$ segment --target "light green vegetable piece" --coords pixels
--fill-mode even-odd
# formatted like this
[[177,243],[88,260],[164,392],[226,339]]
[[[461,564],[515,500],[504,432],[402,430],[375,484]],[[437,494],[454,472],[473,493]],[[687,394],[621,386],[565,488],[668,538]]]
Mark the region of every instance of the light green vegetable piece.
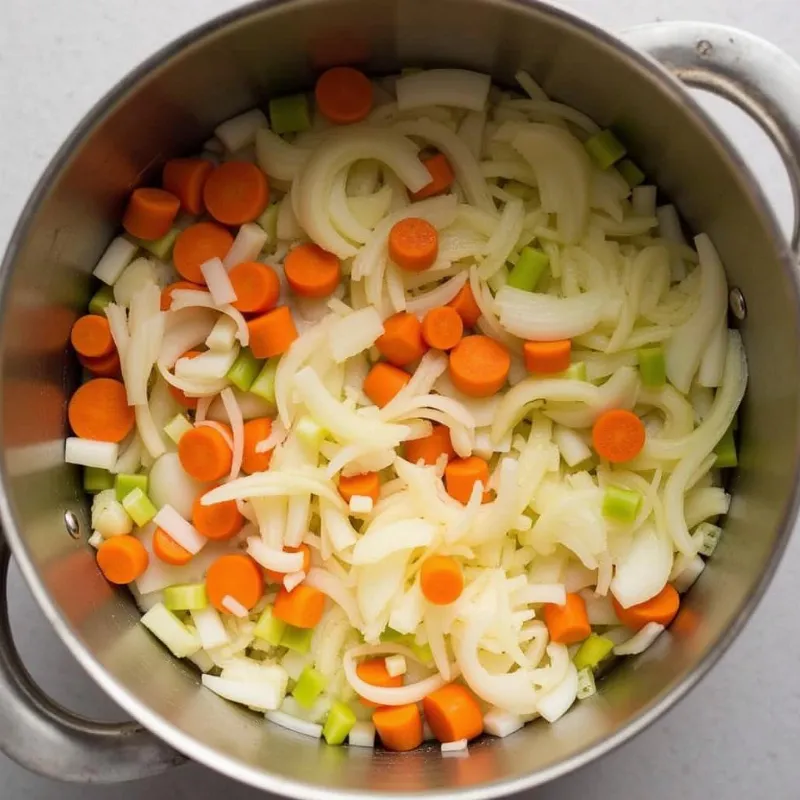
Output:
[[632,523],[635,519],[642,502],[642,495],[638,492],[615,486],[610,486],[605,489],[602,505],[602,512],[605,517],[624,523]]
[[273,404],[275,403],[275,375],[279,361],[279,357],[275,357],[267,360],[260,372],[249,388],[250,392],[264,399]]
[[95,494],[110,489],[114,487],[114,475],[105,469],[93,467],[84,467],[83,474],[83,483],[84,491],[91,494]]
[[338,701],[334,701],[329,712],[325,723],[323,727],[323,736],[329,745],[341,745],[344,741],[356,722],[356,717],[352,710],[346,705]]
[[600,169],[604,170],[609,168],[626,155],[626,149],[610,129],[606,129],[589,138],[584,145],[592,160]]
[[113,287],[109,286],[104,286],[96,292],[91,299],[88,307],[89,313],[102,316],[105,316],[105,309],[107,305],[114,302]]
[[311,641],[313,634],[313,629],[302,629],[287,624],[280,639],[280,645],[303,655],[309,652]]
[[580,646],[573,659],[575,667],[579,670],[586,668],[593,669],[597,667],[613,650],[614,644],[612,640],[606,637],[601,636],[593,632]]
[[178,413],[164,427],[164,431],[171,440],[176,444],[178,444],[182,436],[193,428],[192,424],[184,414]]
[[566,379],[585,381],[587,380],[586,362],[574,362],[559,376]]
[[646,176],[638,166],[631,159],[623,159],[616,165],[617,169],[628,184],[632,189],[644,183]]
[[148,488],[148,479],[147,475],[141,474],[116,474],[114,484],[116,497],[120,502],[135,489],[139,489],[146,495]]
[[135,488],[124,497],[121,502],[125,510],[137,526],[143,526],[149,522],[156,514],[157,510],[153,504],[140,488]]
[[142,248],[147,250],[161,260],[166,261],[170,259],[176,239],[181,230],[177,228],[173,228],[160,238],[155,240],[148,240],[134,239],[135,243]]
[[249,391],[259,375],[264,362],[257,359],[248,347],[244,347],[240,351],[235,361],[227,373],[227,377],[236,387],[242,391]]
[[308,709],[312,707],[319,696],[325,689],[327,684],[327,680],[324,676],[311,666],[306,666],[301,673],[295,686],[292,691],[292,695],[302,707]]
[[316,452],[327,435],[327,431],[315,422],[311,417],[304,415],[299,419],[295,425],[294,431],[298,439],[311,451]]
[[271,127],[276,134],[297,133],[309,130],[311,126],[308,99],[304,93],[270,99],[269,104],[269,112]]
[[272,611],[272,607],[266,607],[262,613],[254,630],[254,636],[263,640],[273,646],[277,646],[281,644],[281,640],[286,628],[286,623],[274,617]]
[[507,285],[525,291],[533,292],[542,276],[549,265],[549,257],[542,251],[526,245],[521,251],[517,261],[508,274]]
[[191,584],[176,585],[165,588],[163,592],[163,602],[165,607],[171,611],[182,611],[201,610],[207,607],[208,601],[205,584],[199,583]]
[[719,468],[730,468],[738,466],[738,459],[734,435],[733,424],[727,430],[719,442],[714,449],[716,456],[714,467]]
[[280,207],[280,203],[271,203],[257,219],[256,223],[264,230],[267,235],[267,239],[263,249],[271,251],[277,239],[277,221]]
[[639,370],[643,385],[650,388],[658,388],[664,385],[666,381],[665,357],[662,345],[654,345],[645,347],[639,348],[637,352]]

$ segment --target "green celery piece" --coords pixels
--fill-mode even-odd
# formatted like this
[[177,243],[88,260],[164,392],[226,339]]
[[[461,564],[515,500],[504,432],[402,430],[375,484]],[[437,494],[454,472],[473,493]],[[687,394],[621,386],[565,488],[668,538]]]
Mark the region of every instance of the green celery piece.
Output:
[[148,488],[148,479],[147,475],[139,474],[116,474],[114,483],[117,501],[121,501],[136,488],[140,489],[146,495]]
[[302,629],[287,624],[281,637],[280,644],[281,645],[302,655],[309,653],[311,639],[313,635],[313,629]]
[[594,163],[601,169],[604,170],[609,168],[626,155],[626,150],[624,146],[617,138],[611,130],[605,129],[591,137],[583,144]]
[[248,390],[273,404],[275,403],[275,375],[280,357],[275,357],[267,360],[257,377]]
[[166,261],[170,259],[175,241],[180,232],[180,228],[173,228],[159,239],[151,240],[134,239],[135,243],[139,246],[148,251],[162,261]]
[[182,611],[201,610],[207,607],[208,601],[205,584],[201,583],[176,585],[165,588],[163,592],[163,602],[166,608],[171,611]]
[[619,172],[628,184],[631,189],[635,188],[644,183],[646,176],[634,161],[626,158],[619,161],[616,166]]
[[105,469],[93,467],[84,467],[83,474],[83,486],[85,492],[93,494],[110,489],[114,487],[114,475]]
[[165,425],[163,430],[167,435],[175,444],[179,443],[181,437],[187,432],[193,428],[187,417],[183,413],[178,413]]
[[560,375],[561,378],[574,380],[587,381],[587,376],[586,366],[585,362],[574,362]]
[[254,630],[254,636],[263,640],[273,646],[279,646],[286,628],[286,623],[281,620],[274,617],[271,607],[266,607],[262,613]]
[[305,132],[311,128],[308,100],[305,94],[300,93],[293,95],[270,99],[269,104],[269,114],[272,131],[277,134]]
[[605,517],[624,523],[630,523],[634,521],[641,505],[642,495],[638,492],[615,486],[609,486],[605,489],[602,505],[602,512]]
[[433,661],[433,655],[430,647],[427,643],[422,645],[416,643],[414,635],[410,634],[402,634],[388,626],[381,634],[380,638],[382,642],[395,643],[401,644],[411,649],[419,660],[427,665]]
[[549,257],[541,250],[526,246],[522,250],[515,264],[508,273],[507,286],[531,292],[535,291],[536,285],[549,265]]
[[652,388],[657,388],[663,386],[666,382],[665,359],[664,351],[662,345],[653,345],[639,348],[637,352],[639,369],[643,385]]
[[409,637],[404,634],[402,634],[390,627],[386,627],[381,634],[380,637],[381,642],[394,643],[406,643]]
[[297,437],[309,450],[317,451],[323,441],[326,437],[327,431],[316,423],[311,417],[304,415],[296,422],[294,430]]
[[344,741],[356,722],[356,717],[352,710],[346,705],[339,701],[334,701],[329,712],[323,728],[323,736],[329,745],[341,745]]
[[142,526],[148,523],[156,514],[157,510],[153,504],[140,488],[137,487],[127,494],[121,501],[124,509],[132,519],[137,526]]
[[738,460],[734,435],[733,424],[727,430],[714,449],[716,456],[714,467],[719,468],[730,468],[738,466]]
[[324,676],[311,666],[306,666],[300,675],[292,691],[292,695],[299,704],[304,708],[308,709],[312,707],[321,693],[324,691],[327,685],[327,680]]
[[113,287],[109,286],[104,286],[96,292],[91,299],[88,307],[89,313],[102,316],[105,316],[105,309],[107,305],[114,302]]
[[256,380],[262,368],[264,362],[256,359],[249,347],[243,347],[240,351],[235,361],[227,373],[227,377],[231,382],[235,386],[242,391],[248,391]]
[[280,203],[271,203],[257,219],[256,222],[267,234],[267,240],[265,243],[264,249],[273,247],[277,238],[277,220],[280,207]]
[[612,652],[614,645],[613,641],[605,637],[599,635],[593,632],[580,646],[573,659],[575,667],[579,670],[586,668],[594,669]]

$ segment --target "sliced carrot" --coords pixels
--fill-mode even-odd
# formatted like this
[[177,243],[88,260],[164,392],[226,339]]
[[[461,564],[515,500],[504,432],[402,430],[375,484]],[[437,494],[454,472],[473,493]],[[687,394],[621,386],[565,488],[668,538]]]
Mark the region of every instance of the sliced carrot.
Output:
[[[482,482],[485,491],[489,480],[489,466],[485,460],[477,456],[470,456],[466,458],[460,458],[451,460],[446,467],[444,476],[446,490],[449,495],[465,505],[469,501],[475,482]],[[484,492],[484,500],[486,497],[486,492]]]
[[109,378],[95,378],[85,383],[77,389],[70,399],[68,407],[68,416],[70,425],[76,436],[87,439],[110,442],[121,442],[133,428],[135,420],[133,407],[128,405],[125,387],[120,381]]
[[242,528],[245,521],[234,500],[225,501],[211,505],[201,505],[201,495],[195,499],[192,510],[192,522],[197,531],[208,539],[225,541],[235,536]]
[[163,188],[178,197],[183,210],[191,214],[198,215],[204,211],[203,190],[206,180],[214,168],[213,163],[202,158],[177,158],[168,160],[163,167],[162,176],[162,184]]
[[[168,390],[174,399],[183,407],[192,410],[196,409],[198,404],[198,397],[188,397],[179,387],[168,384],[167,386]],[[200,355],[202,351],[196,350],[191,350],[183,354],[182,358],[194,358]]]
[[293,626],[306,629],[314,628],[319,622],[323,614],[325,603],[325,595],[317,589],[301,583],[289,592],[282,586],[278,593],[273,608],[273,616]]
[[99,358],[108,355],[113,352],[115,346],[108,321],[105,317],[94,314],[88,314],[79,318],[73,325],[70,335],[70,339],[73,347],[78,354],[88,358]]
[[391,260],[400,268],[410,272],[422,272],[434,264],[438,255],[438,233],[435,227],[425,219],[409,217],[399,221],[391,228],[388,238],[388,250]]
[[272,450],[265,452],[257,452],[256,447],[260,442],[268,438],[272,429],[272,420],[264,417],[249,420],[244,425],[244,447],[242,469],[247,475],[268,470],[272,456]]
[[249,346],[254,356],[258,359],[270,358],[285,353],[298,336],[294,321],[288,306],[280,306],[264,314],[248,321],[247,325],[250,336]]
[[462,569],[458,561],[450,556],[434,555],[423,561],[420,573],[420,588],[425,598],[430,602],[437,605],[447,605],[453,603],[462,593],[464,586],[464,578]]
[[402,752],[413,750],[423,742],[423,725],[419,709],[416,703],[398,706],[386,706],[378,708],[372,715],[373,723],[384,747],[388,750]]
[[[298,547],[284,547],[283,552],[295,553],[300,552],[303,556],[303,563],[300,571],[307,573],[311,565],[311,552],[308,544],[302,544]],[[267,581],[271,583],[282,583],[286,573],[282,573],[274,570],[265,569],[264,572]]]
[[292,248],[286,255],[284,263],[284,270],[288,284],[295,293],[304,297],[318,298],[330,295],[337,287],[341,279],[341,265],[337,256],[312,243],[305,243]]
[[592,432],[592,437],[594,448],[601,457],[613,463],[620,463],[632,460],[640,453],[645,443],[646,433],[644,425],[637,415],[631,411],[623,409],[614,409],[602,413],[595,421]]
[[214,258],[223,259],[233,244],[233,236],[223,227],[213,222],[200,222],[186,228],[177,236],[173,249],[173,260],[175,267],[182,277],[190,282],[204,286],[206,282],[200,268],[208,261]]
[[97,358],[87,358],[78,354],[78,359],[81,364],[95,376],[100,377],[118,378],[121,374],[121,365],[118,353],[115,348],[108,355]]
[[[390,676],[386,668],[385,659],[381,657],[366,660],[359,663],[356,668],[357,675],[360,679],[369,684],[377,687],[394,688],[403,686],[404,681],[402,675],[394,676]],[[379,705],[360,696],[360,702],[367,707],[377,707]]]
[[455,179],[455,175],[449,162],[445,155],[441,153],[437,154],[422,160],[424,164],[431,176],[431,182],[418,191],[410,194],[413,201],[425,199],[445,192],[451,187]]
[[252,261],[239,264],[229,271],[229,277],[237,297],[236,301],[232,303],[233,307],[245,314],[263,313],[272,310],[277,304],[280,293],[280,281],[275,271],[270,266],[257,262]]
[[450,353],[449,366],[451,379],[455,387],[463,393],[473,397],[486,397],[497,393],[505,383],[509,372],[511,362],[509,353],[503,345],[484,335],[472,335],[462,339]]
[[616,614],[622,624],[631,629],[637,631],[650,622],[654,622],[666,626],[670,624],[678,612],[680,604],[680,596],[671,584],[666,584],[659,593],[645,602],[625,608],[612,596],[612,601]]
[[378,472],[369,472],[350,476],[339,476],[338,487],[339,491],[344,500],[349,503],[350,499],[354,496],[363,496],[370,497],[373,501],[373,503],[377,503],[380,487],[380,482]]
[[546,604],[544,610],[544,619],[549,632],[550,638],[553,642],[569,645],[584,641],[591,633],[591,626],[589,622],[585,603],[582,597],[575,593],[567,593],[565,605],[551,604]]
[[368,77],[358,70],[350,67],[338,66],[327,70],[318,78],[315,88],[315,96],[317,108],[324,117],[334,124],[349,124],[361,121],[370,113],[373,101],[373,87]]
[[217,481],[229,474],[232,462],[232,453],[230,447],[221,433],[214,428],[204,426],[194,428],[182,435],[178,444],[178,454],[182,467],[190,476],[202,482]]
[[375,342],[377,349],[389,363],[399,367],[405,366],[421,358],[427,348],[422,336],[422,325],[415,315],[405,311],[392,315],[383,322],[384,332]]
[[469,283],[466,283],[448,305],[456,310],[461,318],[465,327],[474,328],[482,313],[475,299]]
[[211,565],[206,574],[206,589],[209,600],[216,609],[223,613],[230,613],[222,602],[227,595],[237,601],[248,610],[252,610],[264,594],[264,582],[260,568],[254,560],[245,554],[235,553],[221,556]]
[[173,292],[177,290],[185,290],[206,291],[205,286],[188,281],[178,281],[169,285],[162,289],[160,305],[162,311],[168,311],[171,306]]
[[115,584],[129,584],[142,575],[148,567],[149,558],[146,550],[140,541],[131,535],[121,535],[105,540],[100,546],[97,552],[97,561],[100,569],[107,580]]
[[168,534],[161,527],[156,527],[152,541],[153,552],[159,559],[165,563],[176,566],[182,566],[190,562],[194,555],[179,544]]
[[374,404],[381,408],[388,404],[409,381],[410,377],[406,372],[385,362],[378,362],[372,368],[365,379],[363,385],[363,391]]
[[544,374],[554,374],[562,372],[569,368],[571,353],[571,340],[540,341],[526,341],[523,346],[523,352],[526,369],[530,372]]
[[168,233],[177,214],[180,206],[180,201],[176,196],[162,189],[154,188],[138,188],[133,191],[124,212],[122,223],[125,230],[134,237],[145,240],[157,240]]
[[480,705],[471,691],[461,684],[450,683],[433,692],[422,700],[425,719],[434,735],[441,742],[453,742],[462,739],[472,740],[483,732],[483,716]]
[[412,463],[417,463],[421,460],[425,465],[434,465],[442,455],[446,455],[448,462],[456,456],[452,445],[449,427],[436,423],[430,435],[417,439],[409,440],[404,443],[405,459]]
[[464,326],[463,321],[456,309],[450,306],[441,306],[429,310],[424,317],[422,324],[422,335],[425,342],[431,347],[445,351],[453,349],[460,341],[463,335]]
[[226,225],[239,225],[256,220],[265,209],[269,200],[269,187],[266,175],[254,163],[238,161],[228,161],[216,167],[206,179],[203,189],[203,198],[208,213],[216,220]]

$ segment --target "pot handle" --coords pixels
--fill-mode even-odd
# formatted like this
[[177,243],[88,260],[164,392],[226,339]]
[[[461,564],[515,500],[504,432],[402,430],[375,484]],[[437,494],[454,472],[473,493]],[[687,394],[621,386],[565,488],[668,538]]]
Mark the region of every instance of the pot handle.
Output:
[[732,27],[702,22],[660,22],[632,28],[622,32],[623,39],[637,49],[650,55],[686,85],[707,90],[736,104],[756,121],[771,139],[782,158],[789,174],[795,205],[794,225],[790,245],[795,254],[800,254],[800,65],[776,46],[747,32]]
[[90,783],[116,783],[152,776],[184,762],[185,758],[136,722],[102,723],[89,720],[60,707],[36,685],[22,663],[13,641],[8,617],[7,584],[10,550],[0,531],[0,751],[22,766],[34,772],[57,780]]

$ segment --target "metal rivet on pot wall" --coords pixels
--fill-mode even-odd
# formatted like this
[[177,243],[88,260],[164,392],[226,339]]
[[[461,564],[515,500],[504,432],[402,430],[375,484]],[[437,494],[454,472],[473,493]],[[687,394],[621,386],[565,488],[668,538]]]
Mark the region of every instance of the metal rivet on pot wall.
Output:
[[735,287],[730,290],[729,299],[729,303],[731,311],[735,318],[741,321],[745,319],[747,315],[746,303],[742,292],[737,288]]
[[74,539],[78,539],[80,535],[80,524],[75,514],[71,511],[66,511],[64,514],[64,522],[67,533]]

